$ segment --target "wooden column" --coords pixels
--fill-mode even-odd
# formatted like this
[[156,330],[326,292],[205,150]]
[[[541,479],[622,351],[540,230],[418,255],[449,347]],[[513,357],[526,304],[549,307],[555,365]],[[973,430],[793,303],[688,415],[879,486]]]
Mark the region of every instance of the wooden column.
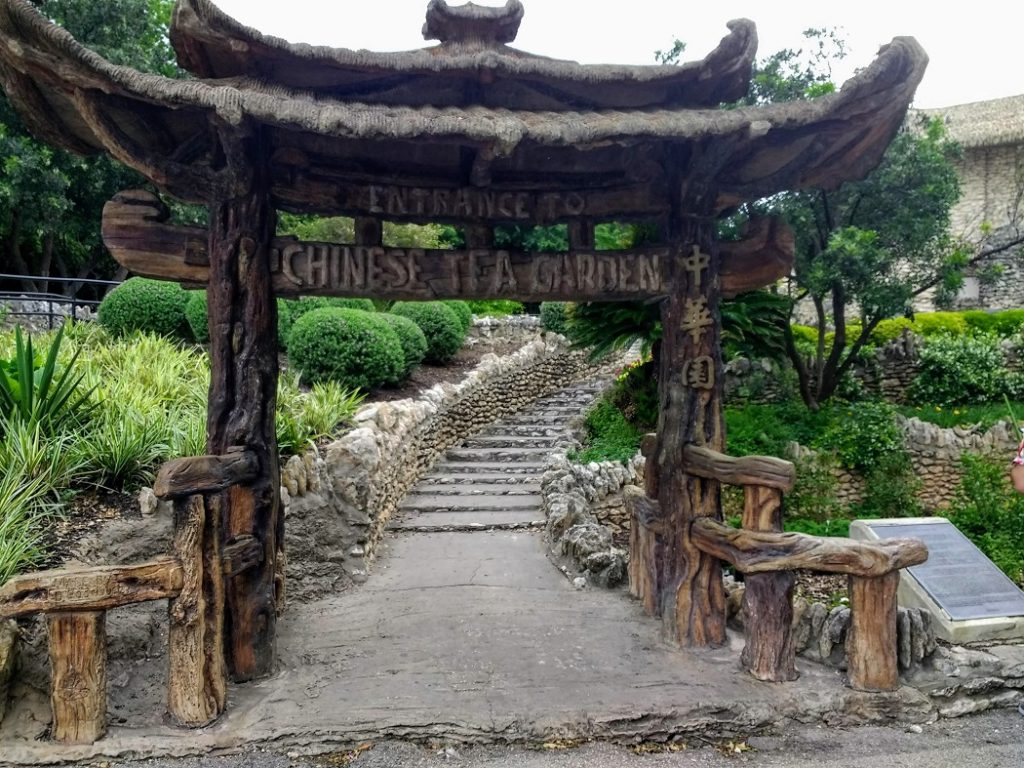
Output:
[[174,502],[174,550],[182,566],[183,580],[181,592],[169,601],[169,643],[168,714],[175,723],[190,727],[201,727],[213,721],[224,711],[226,704],[226,677],[223,636],[224,596],[220,549],[220,520],[215,516],[206,514],[203,497],[197,494]]
[[222,129],[221,138],[232,183],[210,203],[208,304],[212,366],[208,413],[208,453],[223,456],[232,446],[250,450],[258,460],[259,478],[208,498],[208,513],[221,517],[223,546],[227,546],[246,536],[253,536],[262,548],[263,558],[257,566],[226,580],[226,657],[231,676],[238,682],[264,676],[273,671],[279,587],[283,582],[281,549],[283,545],[283,517],[280,513],[280,481],[275,429],[275,415],[278,360],[276,305],[272,288],[269,253],[275,226],[275,214],[270,201],[266,154],[258,127],[245,134],[245,127]]
[[[796,578],[791,570],[779,572],[746,575],[743,602],[746,644],[741,655],[741,665],[758,680],[777,682],[796,680],[800,675],[796,670],[792,628],[793,613],[792,598]],[[742,526],[746,531],[782,531],[782,493],[778,489],[747,484],[744,488],[745,497]]]
[[690,540],[690,524],[698,518],[721,518],[719,482],[687,474],[683,459],[683,447],[691,443],[721,451],[725,440],[721,404],[722,367],[720,349],[718,258],[713,219],[707,214],[712,193],[696,194],[692,181],[674,205],[675,213],[670,227],[672,239],[671,290],[662,307],[663,335],[661,344],[659,382],[660,412],[653,461],[648,463],[649,486],[657,489],[661,520],[656,542],[646,550],[657,554],[658,562],[645,566],[653,575],[654,602],[662,618],[667,636],[686,646],[720,645],[725,641],[726,608],[720,561],[700,551]]
[[107,696],[105,611],[84,611],[69,613],[53,613],[48,616],[49,646],[52,679],[51,696],[53,718],[52,739],[67,744],[89,744],[102,737],[106,729],[106,700]]
[[847,642],[848,678],[852,688],[863,691],[892,691],[899,687],[897,660],[897,602],[896,595],[900,577],[899,571],[895,570],[882,576],[872,577],[849,576],[851,620]]

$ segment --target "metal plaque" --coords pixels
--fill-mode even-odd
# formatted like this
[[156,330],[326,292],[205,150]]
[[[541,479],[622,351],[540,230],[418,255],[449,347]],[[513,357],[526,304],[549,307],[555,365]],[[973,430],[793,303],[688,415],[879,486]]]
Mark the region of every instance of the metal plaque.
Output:
[[906,569],[928,594],[954,621],[992,618],[1024,616],[1024,593],[962,533],[949,521],[897,524],[861,520],[862,524],[870,528],[880,538],[916,538],[924,541],[929,551],[929,559],[923,564]]

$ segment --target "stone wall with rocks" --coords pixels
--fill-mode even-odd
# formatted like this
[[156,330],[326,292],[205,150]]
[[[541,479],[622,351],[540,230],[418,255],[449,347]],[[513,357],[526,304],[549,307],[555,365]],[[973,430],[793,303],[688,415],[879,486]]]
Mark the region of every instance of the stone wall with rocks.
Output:
[[[48,300],[24,298],[0,301],[0,327],[7,329],[19,326],[28,331],[37,332],[59,328],[65,318],[72,315],[72,304],[54,300]],[[94,319],[96,313],[89,307],[78,305],[73,308],[77,320],[90,321]]]
[[533,400],[575,380],[591,368],[584,353],[570,350],[563,337],[547,334],[506,357],[488,356],[459,384],[438,384],[417,399],[373,404],[360,410],[354,420],[354,428],[337,440],[289,460],[282,469],[286,523],[286,550],[302,549],[303,557],[290,559],[287,570],[289,590],[299,597],[313,596],[365,578],[367,565],[398,503],[428,468],[448,449],[488,423],[512,413]]
[[624,487],[642,482],[643,459],[639,454],[627,464],[616,462],[593,462],[585,465],[571,461],[564,455],[551,458],[541,481],[542,504],[546,517],[546,538],[549,549],[556,559],[562,561],[565,573],[571,569],[578,579],[603,587],[615,587],[625,580],[628,540],[628,517],[625,511],[621,494]]

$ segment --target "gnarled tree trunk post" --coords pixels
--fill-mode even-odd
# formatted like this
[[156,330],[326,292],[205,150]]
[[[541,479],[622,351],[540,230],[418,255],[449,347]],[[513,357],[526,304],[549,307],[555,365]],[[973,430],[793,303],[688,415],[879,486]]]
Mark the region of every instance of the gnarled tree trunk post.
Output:
[[[743,602],[746,644],[741,655],[741,663],[756,679],[775,682],[792,681],[799,677],[795,664],[792,623],[793,617],[792,597],[795,584],[795,576],[792,571],[746,575]],[[744,506],[742,526],[746,531],[782,532],[782,491],[764,486],[749,485],[744,488]]]
[[709,201],[714,201],[714,194],[701,190],[692,179],[681,182],[682,192],[675,204],[670,230],[672,249],[672,281],[669,295],[662,305],[663,330],[659,379],[660,411],[656,445],[647,469],[656,473],[647,486],[657,490],[661,518],[656,545],[648,548],[659,556],[654,568],[653,600],[662,618],[666,634],[683,645],[700,647],[725,643],[726,608],[720,561],[698,550],[690,540],[690,524],[699,517],[720,517],[719,482],[687,474],[683,458],[684,445],[691,444],[723,450],[724,430],[721,407],[721,374],[718,256]]
[[209,514],[221,516],[222,546],[231,545],[241,537],[252,536],[258,541],[263,555],[261,564],[225,580],[226,606],[225,639],[228,670],[237,682],[268,675],[274,666],[277,605],[278,553],[283,544],[283,518],[280,512],[280,482],[275,427],[276,392],[278,375],[277,313],[271,278],[270,248],[275,228],[275,212],[271,205],[266,153],[259,127],[246,132],[245,126],[220,130],[231,182],[210,203],[208,311],[212,365],[208,412],[208,453],[222,456],[231,448],[245,448],[258,456],[259,476],[254,480],[209,497]]

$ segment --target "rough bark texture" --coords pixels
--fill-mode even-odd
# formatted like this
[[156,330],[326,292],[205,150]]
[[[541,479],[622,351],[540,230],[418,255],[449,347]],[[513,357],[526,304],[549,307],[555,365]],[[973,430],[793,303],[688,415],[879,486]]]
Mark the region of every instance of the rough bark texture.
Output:
[[241,536],[253,536],[263,545],[262,565],[226,580],[226,636],[228,665],[234,680],[247,680],[271,674],[274,665],[277,604],[276,586],[278,550],[283,544],[283,520],[279,512],[279,471],[274,420],[278,371],[275,301],[272,288],[269,257],[275,219],[268,192],[264,151],[258,132],[244,136],[224,130],[225,151],[237,175],[237,186],[210,205],[208,304],[212,369],[208,413],[208,453],[223,456],[234,445],[251,451],[258,459],[260,476],[250,484],[234,486],[212,498],[208,512],[222,517],[222,542],[227,546]]
[[[659,378],[660,411],[653,465],[663,532],[655,533],[656,545],[650,549],[657,555],[654,601],[668,637],[686,646],[714,646],[725,642],[726,608],[720,561],[696,548],[690,536],[691,523],[698,518],[720,518],[719,483],[685,473],[682,449],[690,443],[721,451],[725,440],[721,406],[720,324],[718,317],[718,253],[713,234],[713,220],[702,216],[714,195],[697,189],[689,179],[675,205],[674,219],[670,227],[673,246],[671,292],[662,305],[663,332]],[[691,366],[698,360],[705,360],[711,381],[702,386],[692,377]]]
[[795,482],[795,470],[792,463],[778,458],[763,456],[731,457],[706,448],[689,445],[684,450],[685,469],[688,473],[728,484],[744,486],[763,486],[784,491],[791,491]]
[[660,559],[659,552],[660,538],[657,534],[661,529],[661,516],[657,501],[653,500],[638,488],[628,486],[623,490],[626,508],[630,516],[630,529],[628,577],[630,593],[642,602],[645,612],[654,616],[658,611],[657,570],[656,566]]
[[106,729],[106,649],[105,612],[95,611],[75,613],[56,613],[48,616],[49,646],[52,678],[51,699],[53,714],[52,736],[54,740],[68,744],[89,744],[102,737]]
[[897,570],[879,577],[869,578],[850,576],[849,583],[851,622],[847,641],[848,673],[849,683],[854,689],[864,691],[893,691],[899,687],[897,656],[897,603],[896,596],[900,575]]
[[258,475],[259,465],[258,457],[252,452],[242,449],[234,449],[221,456],[187,457],[166,462],[161,468],[154,483],[154,494],[163,499],[185,498],[194,494],[220,492],[236,484],[253,481]]
[[691,531],[693,539],[701,550],[733,564],[741,572],[748,574],[800,569],[865,576],[881,576],[898,569],[922,563],[927,559],[927,547],[918,539],[888,539],[877,542],[864,542],[837,537],[824,538],[795,533],[765,533],[735,529],[712,520],[697,520]]
[[[790,571],[748,575],[745,580],[743,603],[746,644],[741,655],[741,664],[758,680],[777,682],[796,680],[799,675],[796,671],[792,629],[793,609],[792,603],[795,575]],[[782,494],[778,489],[761,486],[746,486],[742,527],[749,530],[764,531],[782,531]]]
[[0,587],[0,618],[10,618],[38,613],[100,611],[135,603],[172,597],[180,591],[182,583],[182,570],[176,558],[163,558],[145,564],[126,566],[101,566],[82,569],[45,571],[14,577]]
[[184,579],[182,591],[169,605],[169,640],[168,715],[178,724],[191,727],[200,727],[212,722],[224,711],[226,704],[226,676],[223,641],[224,597],[219,548],[219,522],[212,514],[207,516],[203,496],[196,495],[186,499],[176,500],[174,506],[175,528],[174,549],[182,564]]

